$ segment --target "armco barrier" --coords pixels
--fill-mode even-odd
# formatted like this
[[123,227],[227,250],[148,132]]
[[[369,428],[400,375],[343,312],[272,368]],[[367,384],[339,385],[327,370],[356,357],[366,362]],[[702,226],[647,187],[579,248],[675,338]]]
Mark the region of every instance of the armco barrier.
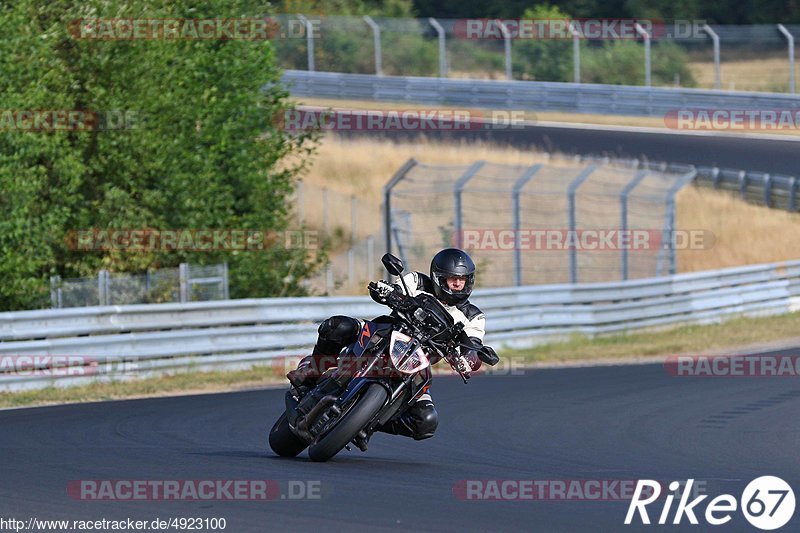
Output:
[[389,76],[286,70],[281,79],[293,96],[407,103],[476,108],[542,111],[663,117],[668,113],[681,109],[770,110],[800,110],[800,98],[796,95],[786,94],[700,89],[651,87],[553,82],[484,80]]
[[[368,317],[384,313],[385,308],[364,297],[252,299],[192,303],[94,307],[1,313],[0,323],[0,391],[80,384],[93,380],[124,379],[198,369],[245,368],[307,353],[315,340],[317,323],[334,314]],[[800,260],[621,282],[510,287],[475,291],[473,301],[487,314],[487,343],[499,347],[526,347],[578,333],[593,335],[678,324],[716,322],[732,316],[776,314],[800,310]],[[67,355],[100,363],[92,372],[61,372],[52,368],[48,355],[62,362]],[[39,371],[25,371],[22,375],[13,373],[9,362],[18,356],[39,362]],[[131,362],[135,371],[116,375],[120,362]]]

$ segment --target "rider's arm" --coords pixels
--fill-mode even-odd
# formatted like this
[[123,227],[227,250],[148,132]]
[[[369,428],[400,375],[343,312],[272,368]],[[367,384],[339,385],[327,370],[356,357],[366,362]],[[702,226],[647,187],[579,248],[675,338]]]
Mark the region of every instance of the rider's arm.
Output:
[[[485,334],[485,315],[481,313],[465,323],[464,332],[465,336],[469,338],[472,343],[482,346],[482,342]],[[466,347],[462,346],[461,351],[468,361],[473,372],[477,370],[481,367],[481,361],[476,350],[470,349]]]

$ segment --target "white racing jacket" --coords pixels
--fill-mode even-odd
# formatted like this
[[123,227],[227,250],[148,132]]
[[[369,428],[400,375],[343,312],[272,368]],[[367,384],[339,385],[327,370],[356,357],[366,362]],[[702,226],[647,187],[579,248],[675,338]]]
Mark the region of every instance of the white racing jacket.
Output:
[[[455,322],[460,322],[464,324],[464,331],[468,337],[475,338],[482,342],[485,334],[485,316],[478,307],[468,301],[452,306],[441,302],[444,307],[450,314],[453,318]],[[409,296],[415,296],[423,292],[434,296],[432,281],[429,276],[418,272],[409,272],[402,277],[408,287],[410,292]],[[405,292],[399,280],[397,284]]]

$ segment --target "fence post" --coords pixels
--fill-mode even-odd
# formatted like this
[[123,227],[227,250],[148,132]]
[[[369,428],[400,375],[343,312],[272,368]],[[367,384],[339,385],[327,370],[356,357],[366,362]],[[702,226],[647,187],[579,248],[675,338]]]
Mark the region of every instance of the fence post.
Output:
[[790,91],[793,95],[795,92],[795,79],[794,38],[792,34],[787,30],[783,24],[778,24],[777,26],[780,32],[787,38],[788,44],[789,68],[790,66],[789,75],[789,85]]
[[50,277],[50,288],[51,304],[52,308],[61,308],[62,301],[60,285],[61,279],[59,275],[55,275]]
[[[628,198],[633,189],[648,175],[648,170],[641,170],[634,177],[623,189],[620,196],[621,208],[621,228],[623,235],[628,231]],[[629,261],[628,247],[624,245],[621,248],[622,280],[627,280],[629,276],[628,260]],[[627,242],[630,244],[630,240]]]
[[99,305],[110,305],[109,300],[109,271],[103,269],[98,272],[98,297]]
[[[586,168],[572,181],[568,187],[568,205],[569,227],[570,232],[574,235],[576,230],[575,195],[578,188],[591,174],[597,167],[596,165],[591,165]],[[570,279],[571,283],[577,283],[577,250],[573,247],[569,249],[570,255]]]
[[179,263],[179,274],[180,302],[183,303],[190,301],[189,276],[187,263]]
[[222,272],[221,274],[222,280],[222,287],[223,299],[229,299],[229,276],[228,263],[223,261],[221,268]]
[[383,202],[384,230],[386,249],[386,253],[391,253],[392,249],[392,231],[391,208],[391,194],[392,190],[406,175],[412,168],[418,164],[414,158],[410,158],[392,177],[384,186],[383,191],[384,200]]
[[303,225],[305,218],[304,200],[305,198],[304,183],[301,179],[297,184],[297,197],[298,219],[299,225]]
[[581,83],[580,68],[580,36],[575,29],[575,23],[571,22],[569,26],[569,30],[573,38],[573,75],[575,83]]
[[718,35],[714,32],[708,24],[704,24],[702,27],[705,32],[712,38],[715,69],[715,89],[721,89],[721,78],[720,55],[720,44]]
[[456,247],[463,248],[462,221],[462,192],[468,181],[475,176],[475,175],[485,163],[485,161],[477,161],[470,166],[455,182],[453,191],[455,202],[455,211],[454,230],[456,234]]
[[375,65],[376,75],[382,75],[381,41],[380,36],[380,27],[370,16],[366,15],[362,19],[372,28],[374,39]]
[[[689,183],[697,174],[697,170],[694,169],[677,179],[676,183],[671,187],[667,193],[667,205],[666,222],[664,230],[666,239],[662,238],[662,250],[665,242],[669,249],[669,274],[672,275],[676,273],[677,269],[677,261],[673,235],[675,220],[675,197],[679,190]],[[659,272],[662,269],[658,268]]]
[[355,195],[351,195],[351,234],[350,243],[352,247],[357,239],[357,199]]
[[298,14],[297,16],[304,24],[306,29],[307,45],[307,70],[311,72],[315,71],[314,49],[313,26],[309,20],[303,14]]
[[348,283],[353,284],[355,279],[354,266],[355,268],[354,261],[354,248],[352,247],[347,251],[348,275]]
[[322,187],[323,205],[323,219],[322,223],[323,233],[323,238],[327,238],[328,234],[329,200],[329,192],[327,187]]
[[438,36],[439,54],[439,67],[440,77],[447,78],[447,69],[448,71],[446,55],[446,34],[444,29],[436,19],[430,16],[428,20],[437,32]]
[[505,75],[507,80],[512,80],[511,43],[511,35],[508,29],[504,23],[498,20],[499,26],[504,39],[505,70]]
[[645,85],[650,88],[651,85],[651,51],[650,42],[651,38],[650,36],[639,23],[636,23],[635,28],[637,32],[642,36],[644,40],[645,54]]
[[517,180],[513,187],[512,199],[513,203],[513,219],[515,240],[514,255],[514,286],[521,286],[521,262],[521,240],[520,233],[521,229],[520,204],[520,193],[523,188],[543,165],[541,164],[536,164],[527,169]]
[[367,238],[367,280],[373,280],[374,266],[375,257],[374,254],[374,237],[370,234]]

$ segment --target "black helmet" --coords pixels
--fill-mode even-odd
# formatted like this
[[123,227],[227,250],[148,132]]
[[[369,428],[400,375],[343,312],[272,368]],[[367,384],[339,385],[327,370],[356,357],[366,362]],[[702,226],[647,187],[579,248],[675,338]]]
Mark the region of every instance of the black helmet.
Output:
[[[433,285],[434,295],[441,301],[449,305],[454,305],[466,301],[469,297],[473,289],[476,267],[470,256],[465,251],[455,248],[448,248],[440,251],[432,258],[430,269],[430,277]],[[453,276],[466,276],[466,281],[463,289],[459,291],[453,291],[448,287],[446,278]]]

